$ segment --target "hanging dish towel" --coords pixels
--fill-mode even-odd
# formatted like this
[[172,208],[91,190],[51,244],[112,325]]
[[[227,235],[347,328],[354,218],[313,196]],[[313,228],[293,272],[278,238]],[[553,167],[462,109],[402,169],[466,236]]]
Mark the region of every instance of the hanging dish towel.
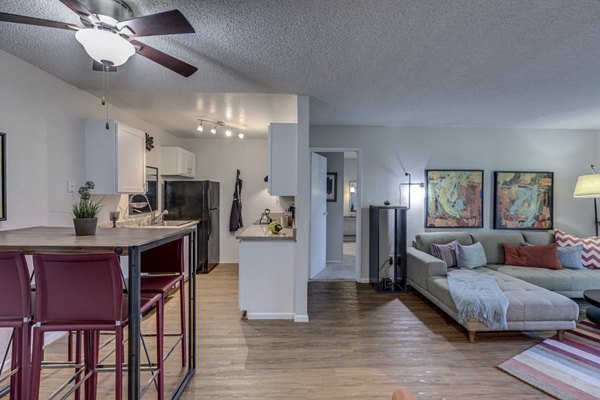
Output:
[[231,209],[229,226],[230,232],[236,232],[239,228],[243,227],[242,214],[241,192],[242,190],[242,181],[240,178],[240,172],[238,168],[236,178],[235,188],[233,196],[233,201]]

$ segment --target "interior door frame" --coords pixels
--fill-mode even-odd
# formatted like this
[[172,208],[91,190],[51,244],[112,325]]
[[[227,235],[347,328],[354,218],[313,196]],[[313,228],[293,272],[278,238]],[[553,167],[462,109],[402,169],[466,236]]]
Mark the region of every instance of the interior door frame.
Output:
[[[309,153],[321,153],[325,152],[329,153],[333,153],[356,152],[357,156],[357,177],[356,182],[358,194],[357,197],[356,228],[356,246],[355,269],[355,282],[369,283],[369,277],[362,278],[361,274],[362,256],[362,201],[363,195],[362,190],[363,166],[362,149],[357,148],[320,147],[309,147]],[[312,251],[310,247],[308,251]]]

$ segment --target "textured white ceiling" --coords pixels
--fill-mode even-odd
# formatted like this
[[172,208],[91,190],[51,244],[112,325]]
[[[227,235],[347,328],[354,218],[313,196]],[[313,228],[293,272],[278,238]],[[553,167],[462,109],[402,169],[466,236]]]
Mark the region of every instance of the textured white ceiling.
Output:
[[[179,8],[196,29],[197,34],[144,38],[140,40],[197,66],[200,70],[190,78],[183,78],[139,56],[134,57],[111,78],[114,101],[156,123],[160,112],[160,120],[196,116],[197,99],[204,99],[207,93],[260,93],[305,94],[311,96],[311,123],[316,124],[354,124],[358,125],[571,128],[600,129],[600,0],[320,0],[288,1],[276,0],[129,0],[137,16]],[[70,32],[38,27],[0,23],[0,48],[5,50],[81,88],[94,92],[101,87],[101,75],[91,71],[90,60]],[[77,23],[77,17],[57,0],[1,0],[0,11]],[[182,106],[177,112],[165,111],[165,95]],[[181,127],[169,120],[173,130],[181,134]]]

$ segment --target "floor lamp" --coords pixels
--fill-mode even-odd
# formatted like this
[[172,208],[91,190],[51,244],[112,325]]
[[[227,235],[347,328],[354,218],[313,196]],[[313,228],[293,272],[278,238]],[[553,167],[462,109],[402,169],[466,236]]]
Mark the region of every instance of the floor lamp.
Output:
[[592,170],[592,174],[579,176],[576,185],[573,196],[579,198],[594,198],[594,209],[595,235],[598,236],[599,224],[597,206],[597,198],[600,197],[600,174],[595,174],[595,166],[591,165]]

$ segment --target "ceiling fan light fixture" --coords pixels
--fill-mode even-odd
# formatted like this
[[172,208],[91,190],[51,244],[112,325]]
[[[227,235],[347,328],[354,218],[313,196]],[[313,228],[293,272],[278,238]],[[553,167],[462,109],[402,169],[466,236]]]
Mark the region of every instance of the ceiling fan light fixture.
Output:
[[135,48],[129,41],[118,34],[106,30],[98,29],[82,29],[75,33],[77,41],[83,46],[85,50],[92,59],[105,65],[116,66],[123,65],[136,52]]

